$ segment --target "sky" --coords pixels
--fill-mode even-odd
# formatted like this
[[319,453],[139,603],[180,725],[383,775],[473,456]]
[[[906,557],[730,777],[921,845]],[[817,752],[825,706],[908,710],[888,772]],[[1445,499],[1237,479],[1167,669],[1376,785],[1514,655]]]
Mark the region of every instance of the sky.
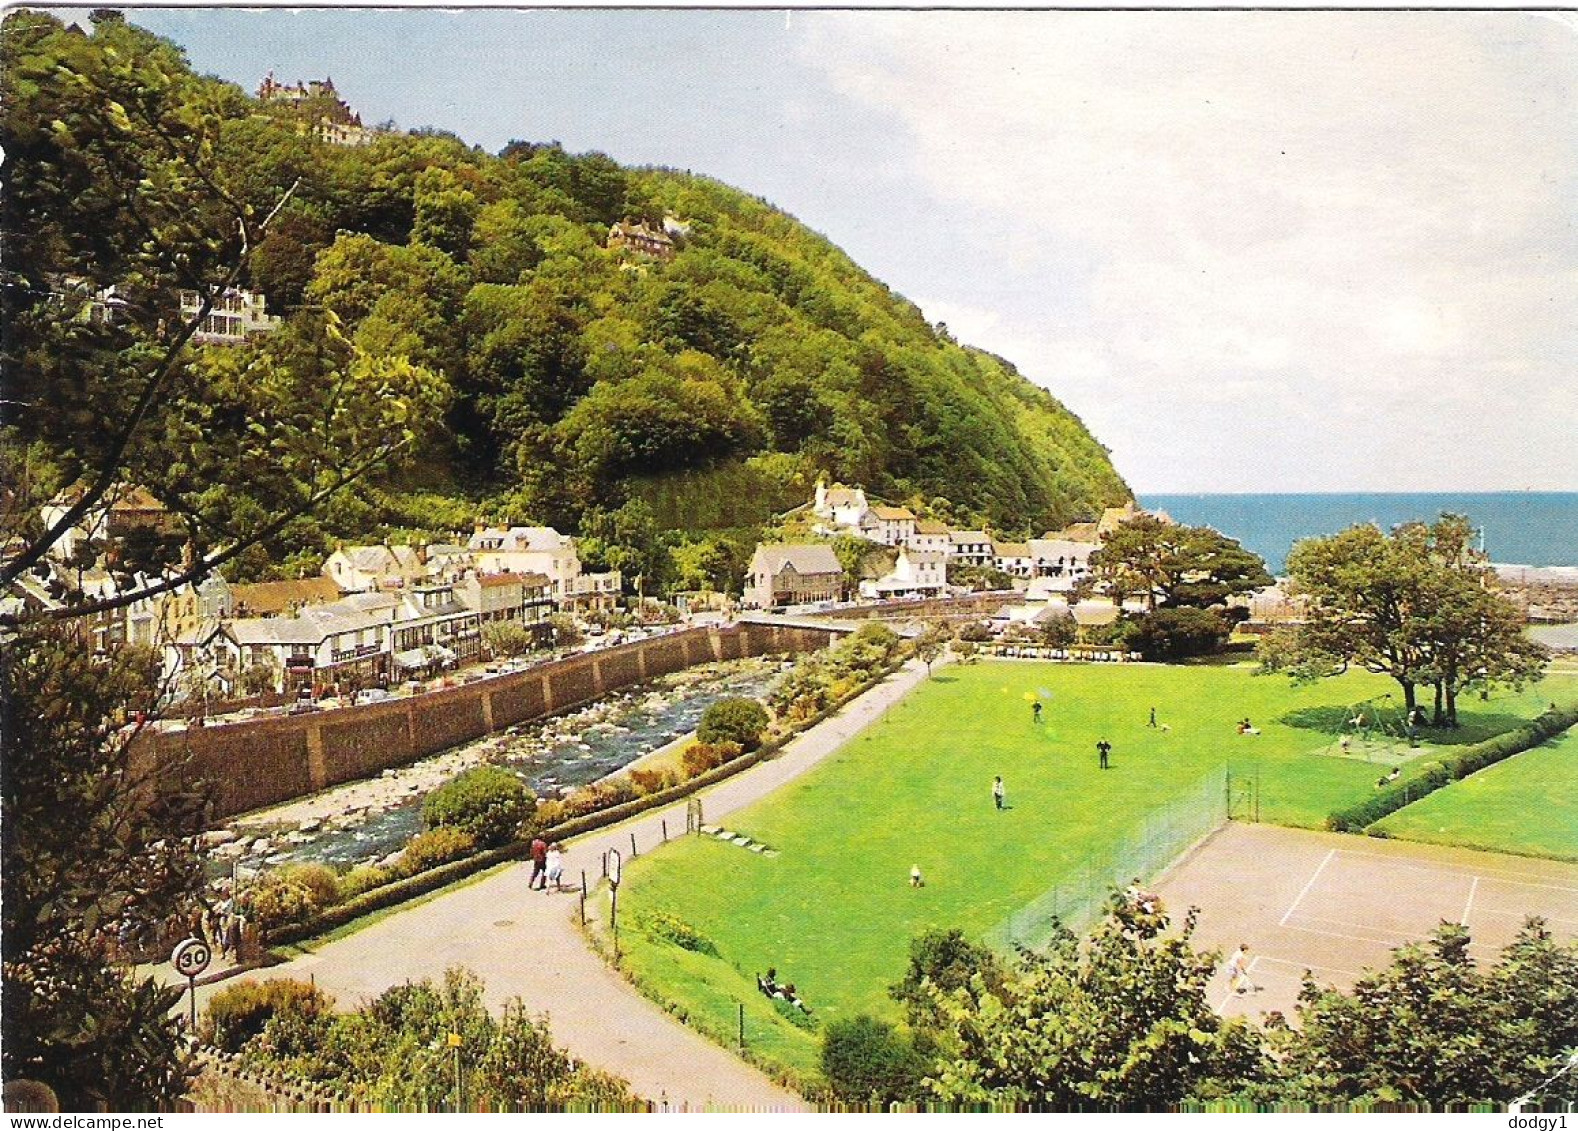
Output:
[[130,18],[184,46],[195,68],[253,89],[270,69],[282,82],[328,75],[365,121],[439,127],[493,152],[517,137],[705,173],[772,202],[826,236],[963,342],[1002,355],[1082,417],[1137,492],[1578,490],[1578,16],[1511,12],[971,12],[671,10],[277,10],[136,8]]

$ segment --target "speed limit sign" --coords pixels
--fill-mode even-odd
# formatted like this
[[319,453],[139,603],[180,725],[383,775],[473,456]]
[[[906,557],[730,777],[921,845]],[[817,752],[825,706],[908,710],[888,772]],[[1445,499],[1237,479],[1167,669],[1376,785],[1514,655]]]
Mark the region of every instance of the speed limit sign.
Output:
[[183,940],[175,946],[171,956],[171,963],[180,975],[190,978],[195,978],[208,968],[211,960],[211,952],[207,942],[194,936]]

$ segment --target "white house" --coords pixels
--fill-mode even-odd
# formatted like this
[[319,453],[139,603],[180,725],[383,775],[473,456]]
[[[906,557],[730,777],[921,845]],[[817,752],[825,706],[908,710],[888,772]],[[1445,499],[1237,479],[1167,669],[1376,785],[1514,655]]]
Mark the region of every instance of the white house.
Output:
[[[260,293],[232,287],[215,297],[209,310],[191,339],[200,344],[241,344],[254,334],[272,332],[282,322],[279,316],[266,314],[266,297]],[[181,318],[184,322],[196,317],[202,305],[202,296],[196,291],[182,290],[179,297]]]
[[950,529],[947,524],[933,519],[916,518],[912,532],[906,543],[911,550],[936,553],[951,556],[953,552],[953,546]]
[[581,566],[573,540],[550,527],[489,527],[478,524],[467,546],[477,571],[481,573],[538,573],[549,578],[554,596],[561,604],[574,595],[573,580],[581,575]]
[[828,485],[824,476],[818,479],[813,507],[815,515],[834,526],[858,529],[870,508],[862,487],[850,488],[840,484]]
[[906,546],[915,535],[916,517],[908,508],[883,505],[869,507],[858,528],[862,536],[884,545],[893,546]]
[[337,548],[326,560],[321,570],[322,575],[331,578],[342,592],[365,592],[383,589],[398,589],[414,584],[426,578],[429,571],[419,551],[411,546],[368,545]]
[[1033,563],[1035,577],[1052,580],[1052,589],[1067,590],[1089,572],[1089,557],[1099,544],[1093,541],[1078,541],[1049,535],[1040,539],[1033,539],[1028,543]]
[[860,587],[861,596],[880,599],[940,596],[946,590],[946,556],[936,552],[916,551],[901,546],[894,565],[885,575],[874,579],[862,579]]
[[1014,577],[1027,578],[1033,575],[1033,560],[1030,546],[1026,543],[1007,542],[994,539],[992,543],[993,563],[994,567]]
[[[225,629],[237,672],[259,663],[281,671],[284,690],[308,686],[316,691],[364,686],[387,678],[392,604],[373,608],[357,607],[369,602],[355,598],[304,609],[291,616],[237,619]],[[382,594],[361,595],[384,603],[393,600]]]
[[991,565],[994,559],[992,540],[985,531],[953,531],[950,535],[952,546],[952,560],[958,564],[984,566]]

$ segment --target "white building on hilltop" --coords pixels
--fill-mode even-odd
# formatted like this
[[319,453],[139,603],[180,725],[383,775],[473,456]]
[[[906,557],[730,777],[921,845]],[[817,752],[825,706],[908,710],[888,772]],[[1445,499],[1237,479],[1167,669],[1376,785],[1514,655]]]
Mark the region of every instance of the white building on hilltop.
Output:
[[478,523],[467,547],[475,567],[480,573],[538,573],[549,579],[556,602],[561,605],[612,606],[620,593],[621,579],[618,571],[584,575],[573,539],[549,527],[491,527]]

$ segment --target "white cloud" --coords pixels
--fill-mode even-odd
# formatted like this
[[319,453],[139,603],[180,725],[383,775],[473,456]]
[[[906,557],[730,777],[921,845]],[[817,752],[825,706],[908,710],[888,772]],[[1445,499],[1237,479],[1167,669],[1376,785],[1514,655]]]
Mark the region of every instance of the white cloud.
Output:
[[[1153,489],[1260,489],[1578,487],[1578,248],[1578,37],[1564,24],[1513,13],[866,13],[823,14],[802,21],[804,53],[849,100],[903,124],[916,180],[961,217],[982,213],[1016,221],[997,261],[1023,282],[1024,301],[969,312],[968,279],[939,287],[924,308],[961,338],[1007,356],[1083,414],[1133,481]],[[1037,298],[1080,278],[1078,312],[1049,323]]]

